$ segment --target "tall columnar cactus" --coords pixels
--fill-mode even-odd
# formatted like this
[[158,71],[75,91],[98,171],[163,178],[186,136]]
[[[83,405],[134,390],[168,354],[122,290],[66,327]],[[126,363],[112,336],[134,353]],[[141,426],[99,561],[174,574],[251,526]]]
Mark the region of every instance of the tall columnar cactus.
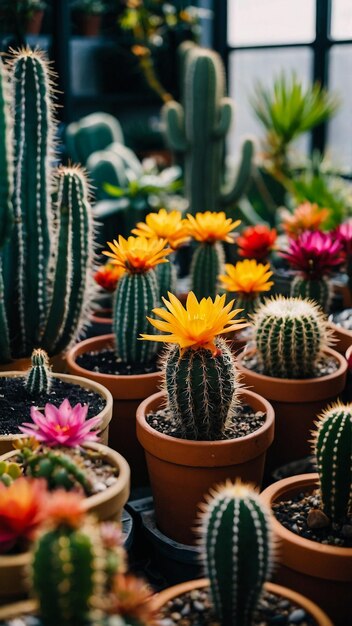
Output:
[[177,270],[174,262],[170,260],[170,262],[166,264],[162,264],[157,266],[155,270],[156,275],[159,289],[159,300],[163,297],[167,297],[168,292],[174,293],[177,288]]
[[266,299],[253,316],[254,336],[259,360],[266,375],[281,378],[306,378],[313,375],[316,363],[322,351],[329,343],[329,338],[327,322],[318,306],[311,301],[294,298],[285,298],[280,295],[275,298]]
[[190,271],[192,289],[198,298],[211,296],[213,299],[218,292],[218,277],[224,269],[225,260],[225,256],[222,243],[219,240],[215,243],[209,243],[205,242],[199,244],[193,255]]
[[337,403],[327,409],[320,417],[317,429],[315,443],[315,451],[320,482],[320,492],[324,511],[333,522],[339,522],[352,513],[352,404],[345,405]]
[[272,566],[272,551],[271,526],[269,513],[254,490],[240,483],[233,484],[229,482],[219,487],[204,509],[201,526],[203,547],[207,574],[210,580],[210,589],[216,616],[220,621],[222,626],[250,626],[264,582],[270,577]]
[[[11,358],[28,357],[36,346],[44,347],[51,356],[64,350],[77,333],[87,310],[88,297],[92,283],[93,235],[91,211],[88,199],[88,184],[83,172],[76,167],[61,168],[58,172],[53,168],[56,127],[53,114],[53,92],[52,77],[43,53],[26,48],[14,53],[7,66],[10,96],[6,111],[13,119],[13,146],[8,143],[0,146],[0,159],[13,164],[13,178],[9,188],[13,188],[12,201],[15,219],[10,241],[2,249],[5,315],[3,306],[0,312],[1,333],[0,362],[8,362]],[[5,132],[4,119],[0,115],[0,137]]]
[[31,367],[28,372],[26,379],[26,389],[28,394],[35,397],[43,393],[48,393],[51,385],[51,373],[47,353],[41,349],[35,349],[32,354],[31,359]]
[[220,57],[217,53],[196,46],[191,48],[185,53],[184,72],[182,81],[183,105],[173,101],[164,105],[163,112],[168,143],[174,151],[183,154],[185,186],[185,192],[192,213],[208,210],[213,211],[237,202],[244,192],[250,176],[253,151],[253,144],[251,140],[245,140],[242,150],[242,158],[237,177],[225,184],[224,161],[225,138],[229,131],[233,115],[233,101],[224,97],[225,87],[224,71]]

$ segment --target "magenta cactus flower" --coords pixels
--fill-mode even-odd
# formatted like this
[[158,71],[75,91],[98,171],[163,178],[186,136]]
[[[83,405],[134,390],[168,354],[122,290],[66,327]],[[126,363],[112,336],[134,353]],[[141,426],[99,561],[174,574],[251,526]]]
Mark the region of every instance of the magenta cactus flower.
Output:
[[296,240],[290,239],[288,250],[280,253],[282,257],[286,259],[292,268],[301,272],[305,279],[310,280],[317,280],[329,274],[340,265],[344,263],[345,259],[343,248],[340,240],[332,238],[331,234],[318,231],[305,231]]
[[60,445],[70,447],[74,447],[89,441],[97,441],[98,437],[98,430],[94,431],[92,429],[100,424],[100,418],[96,417],[86,420],[88,409],[88,405],[77,404],[73,407],[71,407],[69,400],[65,399],[58,408],[50,403],[46,403],[44,414],[35,407],[31,407],[31,417],[34,423],[24,423],[20,428],[21,432],[32,437],[48,446],[55,446]]
[[341,244],[347,256],[352,256],[352,219],[351,219],[339,225],[335,232],[337,238],[341,243]]

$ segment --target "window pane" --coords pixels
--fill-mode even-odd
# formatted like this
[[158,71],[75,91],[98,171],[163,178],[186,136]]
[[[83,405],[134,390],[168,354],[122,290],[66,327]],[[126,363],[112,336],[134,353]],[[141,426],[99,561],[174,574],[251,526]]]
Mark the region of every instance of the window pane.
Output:
[[351,0],[333,0],[332,7],[332,13],[331,34],[334,39],[347,39],[352,38],[352,4]]
[[[240,143],[245,135],[254,135],[258,138],[263,137],[264,131],[262,127],[255,117],[251,107],[250,100],[253,94],[255,84],[258,80],[266,86],[272,86],[275,77],[283,71],[288,73],[294,70],[298,78],[306,85],[310,82],[312,64],[312,54],[309,48],[288,48],[279,50],[262,50],[238,51],[231,53],[229,61],[229,77],[230,95],[234,100],[236,105],[234,122],[229,141],[229,153],[234,156],[238,155]],[[296,144],[298,150],[307,152],[309,145],[309,138],[306,134]]]
[[228,0],[228,41],[230,46],[289,43],[309,43],[315,39],[315,0]]
[[331,49],[330,56],[330,68],[329,75],[330,89],[338,93],[341,99],[341,106],[338,112],[329,125],[328,130],[328,153],[332,158],[337,166],[348,166],[351,170],[352,160],[352,118],[351,114],[352,106],[352,83],[345,78],[352,75],[352,45],[335,46]]

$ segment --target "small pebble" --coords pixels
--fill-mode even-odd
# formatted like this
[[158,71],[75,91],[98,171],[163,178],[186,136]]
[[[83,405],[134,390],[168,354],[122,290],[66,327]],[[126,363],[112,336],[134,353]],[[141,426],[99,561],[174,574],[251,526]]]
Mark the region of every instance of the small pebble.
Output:
[[289,614],[288,619],[289,623],[295,624],[299,624],[301,622],[305,619],[306,615],[305,611],[302,609],[296,609]]
[[319,509],[312,508],[308,513],[307,520],[307,524],[310,529],[318,529],[327,527],[330,523],[329,519],[325,513]]

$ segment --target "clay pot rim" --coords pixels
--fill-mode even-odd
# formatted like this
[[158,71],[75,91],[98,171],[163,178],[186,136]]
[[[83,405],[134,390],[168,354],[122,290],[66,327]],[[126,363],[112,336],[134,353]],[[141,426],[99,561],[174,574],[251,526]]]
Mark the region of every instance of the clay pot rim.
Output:
[[328,325],[333,329],[334,333],[339,334],[339,333],[345,337],[352,338],[352,331],[344,328],[343,327],[339,325],[334,323],[333,321],[329,321]]
[[107,307],[103,307],[99,309],[96,309],[92,312],[90,316],[90,320],[92,323],[103,324],[111,324],[112,322],[112,318],[110,314],[110,317],[100,316],[96,315],[97,311],[100,311],[106,313],[110,312],[111,314],[112,309]]
[[[312,617],[316,620],[318,626],[333,626],[333,624],[326,614],[314,603],[309,599],[298,593],[280,585],[274,584],[269,582],[264,584],[264,588],[269,592],[281,597],[289,600],[298,605],[298,607],[302,608]],[[196,579],[170,587],[157,594],[154,601],[155,610],[160,610],[168,601],[180,595],[196,589],[209,587],[209,579]]]
[[255,380],[266,380],[271,382],[276,385],[283,384],[291,387],[298,384],[305,386],[311,385],[318,382],[323,383],[327,381],[340,376],[345,373],[347,366],[345,358],[331,347],[325,347],[322,352],[327,353],[334,358],[339,364],[337,370],[329,374],[320,377],[300,379],[291,379],[274,377],[259,373],[246,367],[243,363],[244,354],[250,355],[257,351],[255,347],[245,352],[241,352],[237,357],[237,360],[240,373],[244,371],[249,372],[251,377]]
[[24,567],[28,565],[30,561],[30,553],[27,549],[27,551],[16,554],[0,554],[0,569],[6,568],[15,567]]
[[113,379],[118,379],[123,383],[126,381],[131,381],[134,377],[140,380],[150,381],[154,379],[156,375],[162,376],[162,372],[157,371],[145,374],[125,375],[106,374],[98,372],[93,372],[82,367],[77,364],[76,359],[79,356],[95,348],[91,347],[95,344],[101,344],[100,349],[106,345],[114,343],[115,337],[113,333],[102,335],[86,339],[73,346],[66,354],[66,360],[69,368],[79,372],[79,376],[86,377],[89,375],[94,375],[94,380],[100,380],[102,385],[107,381]]
[[239,442],[248,441],[257,437],[271,428],[274,423],[275,415],[272,405],[263,397],[259,394],[241,387],[239,394],[245,396],[252,398],[260,398],[266,410],[266,419],[263,425],[255,431],[245,436],[233,439],[212,441],[196,440],[192,440],[177,438],[160,432],[150,426],[144,417],[147,413],[146,409],[149,404],[160,398],[166,398],[167,394],[166,391],[160,391],[150,396],[141,402],[137,409],[136,416],[138,425],[146,431],[160,440],[167,442],[180,444],[188,447],[189,449],[196,448],[206,449],[210,444],[216,448],[232,447],[235,442]]
[[[348,361],[352,354],[352,344],[347,350],[345,354],[346,361]],[[351,334],[352,336],[352,331]]]
[[[88,512],[92,509],[98,508],[103,503],[116,497],[119,493],[125,489],[126,483],[129,488],[130,480],[130,468],[125,458],[113,449],[97,442],[86,442],[82,447],[88,448],[102,452],[103,456],[109,460],[114,466],[119,468],[119,474],[116,481],[102,492],[85,497],[83,504],[84,509]],[[0,456],[0,460],[7,460],[16,455],[17,451],[14,450]]]
[[[295,544],[300,548],[322,555],[333,556],[338,558],[352,560],[352,548],[348,548],[323,544],[300,536],[286,528],[273,516],[273,528],[275,533],[279,536],[280,540]],[[297,489],[308,487],[317,488],[319,480],[319,473],[307,473],[283,479],[274,483],[261,492],[260,496],[271,509],[272,504],[280,499],[285,500],[285,492],[297,486]]]
[[[72,382],[84,388],[95,391],[102,397],[105,402],[105,406],[97,415],[100,419],[100,431],[104,431],[110,422],[112,417],[113,405],[113,398],[111,392],[103,385],[93,380],[71,374],[52,373],[52,376],[66,382]],[[25,372],[21,371],[9,371],[7,372],[0,372],[0,377],[15,378],[25,378]],[[5,441],[15,441],[26,436],[20,433],[14,433],[16,434],[0,435],[0,440]]]
[[35,613],[38,608],[38,603],[34,600],[26,600],[24,601],[18,602],[10,604],[0,607],[0,620],[6,620],[18,617],[20,615],[27,615]]

